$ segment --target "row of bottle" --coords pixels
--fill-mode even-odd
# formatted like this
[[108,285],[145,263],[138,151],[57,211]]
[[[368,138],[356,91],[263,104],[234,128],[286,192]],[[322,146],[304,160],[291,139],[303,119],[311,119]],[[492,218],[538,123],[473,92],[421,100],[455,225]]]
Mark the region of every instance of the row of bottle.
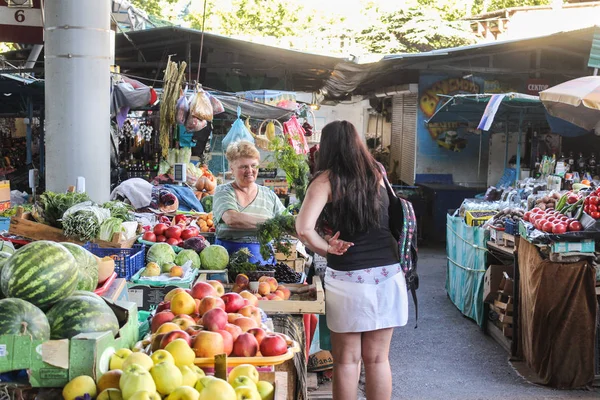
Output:
[[592,176],[597,176],[600,172],[595,153],[592,152],[588,158],[584,157],[583,152],[579,152],[579,154],[576,159],[572,150],[567,157],[563,151],[558,161],[560,162],[564,162],[568,172],[577,172],[581,175],[588,174]]
[[152,180],[153,178],[157,176],[159,167],[158,154],[155,154],[153,160],[139,160],[134,158],[132,154],[128,159],[121,161],[121,166],[127,173],[127,178],[141,178],[148,181]]

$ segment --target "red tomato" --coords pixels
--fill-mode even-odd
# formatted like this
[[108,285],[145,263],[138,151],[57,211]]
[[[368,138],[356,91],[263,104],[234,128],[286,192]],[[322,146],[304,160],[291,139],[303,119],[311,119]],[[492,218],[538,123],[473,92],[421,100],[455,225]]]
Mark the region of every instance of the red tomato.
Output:
[[589,207],[589,211],[593,213],[593,212],[597,212],[598,210],[598,206],[593,204],[590,204]]
[[181,235],[182,230],[181,227],[176,225],[177,226],[172,226],[168,228],[165,232],[165,236],[168,238],[172,238],[177,240],[178,241]]
[[595,219],[600,219],[600,212],[596,211],[597,212],[591,212],[590,216]]
[[554,222],[557,218],[555,216],[551,216],[547,218],[547,221],[550,222]]
[[590,203],[590,197],[592,196],[589,196],[585,198],[584,201],[584,205],[589,205]]
[[555,224],[552,229],[552,233],[557,234],[562,234],[566,233],[567,229],[567,225],[565,224],[559,223],[561,224]]
[[590,214],[590,210],[589,205],[585,205],[584,208],[584,212],[588,214]]
[[164,223],[160,223],[156,225],[155,224],[154,231],[153,229],[155,235],[159,236],[160,235],[164,235],[166,230],[168,229],[168,225]]
[[163,235],[158,235],[156,238],[156,242],[166,242],[167,238]]
[[184,229],[181,233],[181,238],[182,240],[186,240],[190,238],[198,236],[198,232],[196,229],[192,228],[186,228],[188,229]]
[[547,223],[547,220],[545,219],[538,219],[535,225],[538,230],[543,230],[543,225]]
[[545,232],[552,232],[552,231],[554,224],[551,223],[553,222],[545,222],[542,227],[542,230]]
[[179,214],[175,216],[175,223],[178,224],[181,222],[185,222],[187,225],[187,218],[186,216],[182,214]]
[[531,211],[536,214],[541,213],[539,212],[543,212],[540,208],[536,207],[531,210]]
[[591,196],[590,195],[589,200],[590,205],[595,205],[597,206],[600,202],[600,197],[596,196]]
[[571,222],[570,222],[568,227],[569,231],[581,231],[583,228],[580,222],[576,220]]
[[179,242],[179,240],[175,238],[168,238],[165,242],[172,246],[177,246]]
[[530,221],[530,216],[531,218],[532,213],[528,211],[528,212],[525,213],[523,219],[528,222]]
[[142,239],[146,241],[152,242],[156,242],[156,236],[153,232],[149,231],[148,231],[143,234]]
[[567,198],[567,202],[568,204],[572,204],[576,203],[579,199],[579,198],[576,194],[572,193],[574,194],[569,194]]

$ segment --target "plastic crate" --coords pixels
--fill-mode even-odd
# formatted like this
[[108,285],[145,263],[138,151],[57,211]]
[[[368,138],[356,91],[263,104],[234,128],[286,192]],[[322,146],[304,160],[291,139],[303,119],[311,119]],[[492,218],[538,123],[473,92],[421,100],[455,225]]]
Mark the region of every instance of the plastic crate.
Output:
[[514,236],[519,234],[519,223],[513,220],[507,220],[505,224],[505,233]]
[[3,231],[8,231],[10,226],[10,218],[6,217],[0,217],[0,232]]
[[86,243],[85,248],[100,258],[108,256],[115,256],[115,271],[119,278],[124,278],[129,281],[136,273],[144,267],[145,263],[145,246],[141,244],[134,244],[132,248],[102,248],[97,245],[98,244]]

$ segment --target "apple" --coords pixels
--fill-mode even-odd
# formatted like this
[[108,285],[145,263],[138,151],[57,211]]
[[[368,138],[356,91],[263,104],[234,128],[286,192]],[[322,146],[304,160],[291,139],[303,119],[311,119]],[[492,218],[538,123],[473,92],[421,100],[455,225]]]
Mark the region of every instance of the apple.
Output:
[[128,356],[132,354],[132,350],[125,348],[118,350],[110,356],[109,365],[109,369],[112,370],[123,370],[123,364],[125,360]]
[[250,283],[248,276],[244,274],[239,274],[236,276],[235,283],[236,285],[242,288],[247,288],[249,285],[249,281]]
[[155,233],[151,232],[152,231],[148,231],[143,234],[142,238],[144,241],[155,242],[156,242],[156,237]]
[[264,282],[260,282],[258,288],[258,293],[263,296],[264,296],[270,293],[271,289],[270,283],[262,281]]
[[259,326],[255,320],[251,318],[245,317],[241,317],[236,319],[233,323],[235,325],[239,326],[242,330],[243,332],[247,332],[248,330]]
[[164,237],[165,232],[168,228],[168,226],[167,225],[163,223],[156,224],[153,230],[153,233],[157,236],[163,235]]
[[258,390],[255,382],[249,377],[244,375],[240,375],[233,379],[229,382],[231,386],[235,389],[239,387],[248,387],[254,390]]
[[272,293],[268,295],[267,296],[267,300],[278,301],[283,301],[283,298],[273,293]]
[[175,295],[179,293],[187,291],[184,288],[178,287],[171,290],[165,295],[164,300],[166,302],[170,302]]
[[194,387],[199,378],[198,374],[193,370],[191,366],[182,366],[178,367],[182,375],[182,385],[184,386],[188,386],[192,388]]
[[198,236],[198,232],[194,229],[188,228],[184,229],[183,229],[180,236],[182,240],[186,240],[190,238]]
[[225,294],[225,290],[223,285],[220,281],[214,280],[209,280],[205,282],[207,283],[213,287],[216,290],[217,294],[216,296],[222,296]]
[[192,287],[191,292],[192,297],[202,300],[205,297],[209,296],[218,297],[217,290],[213,286],[208,283],[204,281],[199,281]]
[[182,314],[183,315],[179,315],[174,319],[171,322],[176,324],[179,325],[181,330],[186,330],[188,327],[196,324],[196,322],[192,317],[188,315]]
[[159,327],[155,333],[160,334],[165,334],[172,331],[176,330],[180,330],[180,326],[176,324],[171,322],[168,322],[163,324]]
[[288,351],[286,342],[281,336],[269,334],[264,337],[260,346],[260,351],[262,356],[266,357],[277,356],[284,354]]
[[231,323],[229,323],[225,326],[224,330],[228,331],[232,336],[234,342],[236,341],[239,336],[239,335],[243,333],[242,329],[238,326]]
[[239,313],[246,317],[253,318],[256,322],[259,327],[262,322],[262,317],[261,312],[259,308],[254,306],[245,306],[239,310]]
[[274,400],[274,387],[270,382],[264,381],[260,381],[255,385],[257,386],[257,390],[260,396],[261,396],[261,400]]
[[237,339],[234,343],[232,354],[232,356],[237,357],[253,357],[257,355],[258,349],[258,343],[256,339],[252,334],[246,333],[242,333]]
[[246,289],[245,287],[242,287],[236,284],[234,284],[231,290],[232,292],[239,293]]
[[182,267],[180,266],[174,265],[176,266],[172,266],[169,271],[169,276],[172,277],[183,277],[184,273],[184,271]]
[[196,311],[196,304],[194,298],[189,294],[184,291],[179,293],[175,294],[171,300],[171,310],[175,315],[180,314],[186,314],[190,315]]
[[199,400],[200,394],[194,388],[186,385],[177,388],[164,400]]
[[232,352],[234,342],[232,334],[230,333],[226,330],[219,330],[215,332],[219,333],[223,338],[224,350],[228,357]]
[[115,369],[109,371],[105,373],[98,379],[97,386],[97,392],[100,393],[108,389],[112,388],[116,389],[120,389],[119,382],[122,375],[123,371],[119,369]]
[[98,397],[96,397],[96,400],[123,400],[123,398],[120,389],[112,388],[108,388],[110,389],[106,389],[98,394]]
[[219,297],[213,296],[205,296],[201,301],[198,309],[198,313],[202,316],[207,312],[212,309],[219,308],[225,311],[225,304],[223,300]]
[[237,399],[238,400],[261,400],[261,398],[256,388],[245,386],[239,386],[234,389],[236,393]]
[[128,356],[123,363],[123,367],[122,370],[125,371],[133,364],[137,364],[148,371],[151,369],[154,364],[153,360],[147,354],[139,352],[134,352]]
[[244,305],[244,297],[237,293],[228,293],[222,296],[221,297],[225,305],[225,311],[228,313],[237,313]]
[[256,339],[259,346],[264,338],[266,337],[266,332],[261,328],[260,328],[256,327],[258,328],[253,328],[248,330],[247,333],[252,334]]
[[158,393],[164,396],[168,395],[182,385],[183,379],[182,374],[178,367],[174,363],[168,362],[160,362],[152,367],[150,373],[155,383],[156,387]]
[[161,301],[157,306],[156,313],[158,313],[164,311],[170,311],[170,301]]
[[160,311],[162,312],[157,312],[154,316],[151,321],[151,332],[153,333],[157,331],[159,327],[165,323],[170,322],[175,318],[175,316],[172,312],[168,311]]
[[161,400],[161,396],[156,392],[152,392],[145,390],[141,390],[134,393],[129,397],[128,396],[128,400]]
[[256,306],[258,305],[258,300],[257,296],[246,290],[245,290],[240,293],[240,296],[249,301],[249,305]]
[[203,331],[198,333],[193,343],[193,349],[195,352],[196,357],[205,358],[214,358],[215,355],[224,353],[224,345],[223,336],[216,332],[207,331]]
[[177,331],[172,331],[165,334],[160,343],[160,348],[164,350],[167,346],[169,344],[175,340],[181,339],[185,341],[190,347],[191,343],[191,339],[190,335],[186,332],[182,330],[175,330]]
[[228,382],[232,382],[240,376],[246,376],[250,378],[255,384],[259,382],[259,374],[257,370],[253,365],[249,364],[240,364],[232,369],[229,373],[228,378]]
[[172,341],[173,342],[168,343],[165,349],[172,354],[175,360],[175,365],[179,366],[186,365],[190,365],[194,363],[195,357],[195,352],[191,349],[190,344],[185,340],[180,338]]
[[[145,390],[151,393],[156,392],[156,387],[149,370],[137,364],[132,364],[123,370],[123,373],[120,379],[119,385],[121,389],[123,399],[132,399],[134,394],[139,391]],[[133,353],[137,355],[142,353]]]
[[159,350],[153,352],[151,356],[150,356],[153,361],[155,365],[162,362],[170,362],[174,364],[174,359],[171,353],[170,353],[163,349],[159,349]]
[[182,230],[180,226],[175,225],[168,228],[167,229],[164,234],[168,239],[176,239],[178,242],[181,236]]
[[228,323],[232,323],[238,318],[243,317],[243,315],[238,313],[228,313]]
[[213,308],[205,313],[202,318],[203,318],[203,324],[205,328],[211,331],[216,331],[224,329],[226,324],[228,323],[228,319],[227,315],[223,309],[219,308]]
[[190,336],[194,336],[198,334],[200,331],[204,330],[204,327],[201,325],[192,325],[186,329],[186,331]]
[[208,377],[203,378],[197,383],[196,388],[200,393],[199,400],[237,400],[236,393],[234,389],[225,381],[217,378],[207,379]]

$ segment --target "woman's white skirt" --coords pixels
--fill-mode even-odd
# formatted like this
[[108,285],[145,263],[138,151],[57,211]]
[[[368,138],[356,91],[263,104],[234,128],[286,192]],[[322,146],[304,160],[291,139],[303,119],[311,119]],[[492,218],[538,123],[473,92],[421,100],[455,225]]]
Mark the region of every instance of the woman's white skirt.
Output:
[[405,277],[399,265],[394,265],[349,272],[342,272],[327,268],[325,279],[325,294],[327,325],[330,330],[337,333],[364,332],[406,325],[408,320],[408,298]]

